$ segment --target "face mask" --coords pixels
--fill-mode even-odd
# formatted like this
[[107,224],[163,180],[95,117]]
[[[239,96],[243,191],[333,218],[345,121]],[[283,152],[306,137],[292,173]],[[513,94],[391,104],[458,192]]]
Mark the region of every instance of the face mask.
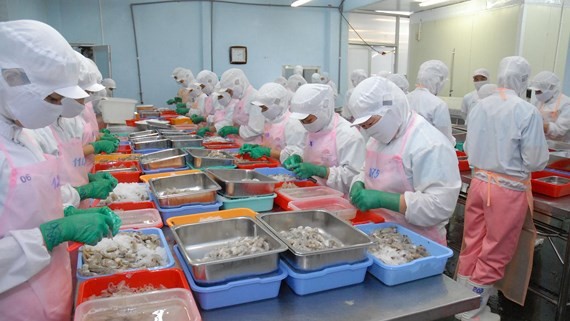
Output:
[[35,129],[46,127],[56,121],[62,112],[62,105],[57,105],[49,103],[43,100],[36,100],[28,102],[19,104],[17,109],[12,111],[16,120],[20,122],[24,128]]
[[241,86],[237,86],[237,87],[232,88],[233,94],[232,93],[232,98],[239,99],[242,97],[243,92],[243,88]]
[[63,98],[62,101],[62,111],[61,116],[65,118],[72,118],[78,116],[84,110],[85,106],[76,101],[76,100],[68,98]]
[[486,81],[478,81],[474,82],[474,85],[477,91],[484,85],[489,83],[488,80],[484,80]]
[[218,103],[222,106],[227,106],[231,100],[231,96],[226,92],[222,93],[221,92],[222,98],[218,98]]
[[277,119],[281,114],[281,110],[279,107],[275,106],[271,107],[270,107],[264,112],[262,112],[263,116],[269,120],[272,121]]
[[201,93],[200,89],[194,89],[190,91],[189,90],[189,95],[191,98],[195,98],[199,96],[202,92]]
[[536,99],[541,102],[546,102],[550,100],[553,96],[555,94],[551,91],[544,91],[540,94],[535,94]]
[[402,119],[391,109],[386,111],[386,112],[378,122],[366,130],[367,135],[374,138],[380,142],[384,144],[388,144],[392,140],[396,134],[398,129],[402,123]]

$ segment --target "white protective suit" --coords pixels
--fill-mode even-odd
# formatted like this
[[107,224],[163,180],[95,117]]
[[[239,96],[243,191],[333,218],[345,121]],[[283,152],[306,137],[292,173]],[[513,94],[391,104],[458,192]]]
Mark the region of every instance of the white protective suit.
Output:
[[352,121],[352,115],[348,107],[348,104],[350,100],[351,95],[355,87],[361,82],[368,77],[367,72],[362,69],[356,69],[351,72],[351,73],[350,77],[353,88],[348,89],[346,93],[345,94],[345,102],[341,113],[342,117],[343,117],[349,121]]
[[113,93],[116,88],[116,82],[112,79],[110,78],[109,78],[102,79],[101,84],[101,85],[105,87],[107,97],[113,97]]
[[481,100],[493,94],[497,89],[498,88],[497,85],[493,84],[485,84],[479,88],[478,93],[479,99]]
[[406,77],[402,74],[390,74],[385,77],[385,78],[391,81],[406,94],[410,93],[409,92],[409,83]]
[[[189,115],[197,114],[209,118],[208,122],[213,122],[213,116],[215,112],[214,103],[212,94],[218,82],[218,77],[214,72],[207,70],[203,70],[197,74],[195,83],[191,84],[188,88],[192,89],[189,96],[193,97],[194,103],[190,107]],[[196,90],[196,92],[192,91]]]
[[175,78],[177,82],[181,87],[177,92],[177,96],[181,98],[183,103],[187,103],[190,97],[189,96],[188,89],[187,89],[190,84],[195,82],[195,79],[191,69],[182,68],[175,74]]
[[[307,132],[302,125],[297,119],[290,119],[289,105],[291,97],[290,92],[284,87],[278,84],[272,83],[267,83],[260,88],[252,104],[256,106],[265,106],[269,109],[261,114],[266,118],[263,145],[268,147],[280,149],[280,161],[283,162],[290,156],[294,154],[302,155],[304,147],[304,143],[306,140]],[[270,142],[279,141],[279,144],[265,144],[266,140]],[[281,145],[279,146],[268,146],[270,145]],[[276,135],[280,137],[273,137]]]
[[[405,177],[412,190],[403,192],[407,208],[405,214],[406,222],[423,227],[436,227],[439,234],[445,240],[445,227],[455,208],[461,185],[461,180],[458,168],[458,161],[454,149],[443,135],[425,120],[410,109],[405,94],[393,83],[381,77],[372,77],[362,82],[354,91],[349,105],[354,115],[359,118],[352,124],[360,124],[366,121],[371,115],[383,115],[388,123],[382,124],[382,119],[377,123],[381,131],[375,133],[374,126],[367,129],[371,137],[367,144],[367,151],[389,155],[400,155],[403,163]],[[362,170],[353,182],[360,181],[365,182],[365,175],[372,175]],[[379,172],[378,180],[382,181],[382,175],[399,175],[395,173],[385,173]],[[393,187],[387,186],[387,192],[394,192]],[[386,113],[392,108],[389,117]],[[373,160],[366,158],[365,163]]]
[[488,79],[484,81],[474,81],[475,90],[470,92],[463,97],[461,108],[461,112],[464,120],[466,120],[469,112],[470,112],[471,108],[475,106],[480,99],[481,99],[477,91],[484,85],[489,83],[490,76],[488,70],[483,68],[478,68],[480,69],[475,70],[472,77],[479,76],[483,76]]
[[288,86],[287,85],[287,79],[285,77],[281,76],[277,78],[272,82],[282,85],[284,87]]
[[286,88],[293,94],[296,92],[299,87],[305,84],[307,84],[306,80],[300,75],[295,74],[291,76],[290,76],[288,80],[287,81]]
[[[56,218],[63,217],[59,195],[57,176],[58,169],[55,161],[46,157],[33,139],[23,132],[17,121],[26,128],[35,129],[44,127],[55,121],[63,109],[61,105],[56,105],[43,100],[54,92],[74,100],[88,96],[77,84],[79,68],[74,52],[65,39],[53,28],[40,22],[28,20],[18,20],[0,23],[0,43],[11,51],[0,54],[0,64],[3,68],[0,83],[0,224],[0,308],[5,320],[16,320],[59,321],[69,317],[71,310],[71,278],[68,253],[62,245],[48,252],[38,225]],[[25,171],[43,168],[40,172],[32,173],[26,177]],[[45,189],[49,180],[54,190]],[[43,195],[54,197],[51,202]]]
[[328,72],[322,72],[320,76],[320,82],[323,84],[329,85],[332,89],[334,94],[335,99],[338,96],[336,84],[330,79]]
[[318,73],[313,73],[311,77],[311,83],[314,84],[321,84],[321,75]]
[[[326,181],[318,179],[330,187],[347,194],[353,179],[359,172],[364,163],[365,153],[364,141],[360,133],[347,121],[334,112],[334,94],[330,86],[321,84],[308,84],[300,87],[291,100],[291,118],[301,120],[306,118],[310,115],[315,115],[318,119],[310,124],[304,126],[309,132],[305,141],[304,153],[300,155],[305,162],[309,158],[322,158],[324,164],[330,158],[334,160],[329,168],[329,175]],[[335,150],[327,150],[333,145],[321,146],[312,143],[315,136],[327,136],[335,146]],[[307,155],[312,149],[317,150],[316,155]],[[298,148],[302,148],[298,142]]]
[[545,133],[548,139],[570,143],[570,98],[561,93],[560,80],[554,73],[547,71],[542,71],[533,78],[530,84],[530,88],[536,90],[540,90],[543,94],[535,94],[536,100],[534,103],[541,114],[544,124],[548,124],[548,129]]
[[443,87],[448,75],[448,68],[443,62],[436,60],[431,60],[423,63],[420,67],[417,78],[416,85],[416,89],[407,95],[410,108],[422,116],[431,124],[443,133],[449,140],[455,147],[455,139],[452,135],[451,119],[447,104],[437,96]]

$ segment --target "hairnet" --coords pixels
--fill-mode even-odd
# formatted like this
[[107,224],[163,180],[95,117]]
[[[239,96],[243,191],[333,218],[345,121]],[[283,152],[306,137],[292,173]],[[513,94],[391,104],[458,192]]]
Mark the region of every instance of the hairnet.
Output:
[[481,87],[477,92],[478,95],[480,99],[483,99],[493,94],[497,89],[497,85],[493,84],[486,84],[482,86]]
[[287,85],[287,79],[284,77],[281,76],[277,78],[272,82],[282,85],[284,87],[288,86]]
[[304,70],[303,66],[299,65],[295,65],[293,70],[293,74],[301,75],[303,74],[303,70]]
[[487,78],[488,80],[490,77],[490,75],[488,70],[484,68],[480,68],[475,70],[472,76],[474,77],[477,76],[483,76]]
[[177,74],[177,81],[183,85],[184,87],[188,87],[189,84],[195,82],[194,76],[191,70],[190,69],[182,68]]
[[322,72],[321,75],[321,83],[323,84],[327,84],[330,80],[328,72]]
[[319,130],[325,127],[331,121],[334,110],[334,94],[330,86],[321,84],[307,84],[300,87],[291,99],[291,103],[290,110],[292,113],[290,117],[301,120],[306,118],[311,114],[316,116],[318,121],[321,125]]
[[311,83],[316,84],[320,84],[321,82],[321,75],[318,73],[313,73],[311,77]]
[[78,52],[74,51],[79,62],[80,66],[79,70],[79,74],[78,85],[83,89],[87,91],[96,92],[106,89],[103,85],[99,84],[97,80],[98,76],[97,73],[102,79],[102,77],[97,67],[94,62],[90,59],[85,57]]
[[232,68],[227,70],[222,74],[220,82],[220,88],[227,88],[231,89],[234,93],[237,92],[240,94],[235,98],[241,99],[243,96],[246,90],[250,85],[250,84],[244,72],[240,69]]
[[172,71],[172,75],[170,75],[174,78],[176,78],[179,72],[183,70],[185,68],[180,67],[177,67]]
[[296,92],[299,87],[305,84],[307,84],[306,80],[300,75],[296,74],[293,75],[288,78],[287,82],[286,87],[293,92]]
[[196,78],[196,82],[205,86],[202,90],[205,94],[209,95],[214,91],[214,87],[218,84],[218,79],[217,74],[209,70],[203,70],[197,74]]
[[362,81],[368,77],[367,72],[362,69],[356,69],[352,71],[350,77],[353,87],[355,87]]
[[409,87],[409,83],[407,79],[404,75],[400,74],[390,74],[385,78],[391,81],[399,88],[405,93],[408,93]]
[[436,60],[430,60],[425,62],[420,66],[417,77],[417,84],[429,90],[432,94],[437,95],[442,89],[444,84],[447,79],[449,72],[447,67],[442,61]]
[[560,90],[560,80],[557,75],[549,71],[540,72],[530,81],[529,88],[533,90],[539,90],[543,92],[555,92]]
[[116,84],[114,80],[110,78],[106,78],[101,81],[101,84],[107,88],[108,89],[116,89]]
[[363,81],[354,89],[349,102],[349,109],[355,119],[352,125],[358,125],[364,123],[373,115],[384,115],[388,109],[393,109],[400,119],[407,121],[410,111],[409,105],[404,92],[391,81],[385,78],[377,76],[368,78]]
[[526,90],[531,70],[530,66],[527,60],[519,56],[510,56],[502,59],[499,65],[497,78],[499,87],[513,90],[520,95]]
[[276,116],[273,118],[278,118],[285,113],[289,105],[290,98],[290,94],[286,88],[278,84],[274,83],[266,83],[259,89],[252,103],[253,105],[260,106],[265,106],[269,108],[268,112]]

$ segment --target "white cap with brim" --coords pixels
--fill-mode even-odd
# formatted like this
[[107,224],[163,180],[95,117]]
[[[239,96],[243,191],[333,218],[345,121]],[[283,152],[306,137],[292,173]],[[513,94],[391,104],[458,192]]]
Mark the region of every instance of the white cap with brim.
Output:
[[83,89],[85,90],[93,92],[97,92],[106,89],[105,86],[101,85],[102,84],[95,83]]
[[253,101],[250,103],[257,106],[262,106],[266,104],[260,101]]
[[527,88],[534,91],[540,91],[544,90],[535,85],[532,85]]
[[360,125],[368,120],[373,115],[368,115],[366,116],[360,117],[353,121],[351,125],[351,127],[355,126]]
[[78,86],[74,86],[60,88],[53,91],[64,97],[74,99],[79,99],[89,97],[89,94],[88,94],[82,89]]
[[292,114],[291,112],[290,118],[301,120],[302,120],[308,117],[310,114],[294,112]]

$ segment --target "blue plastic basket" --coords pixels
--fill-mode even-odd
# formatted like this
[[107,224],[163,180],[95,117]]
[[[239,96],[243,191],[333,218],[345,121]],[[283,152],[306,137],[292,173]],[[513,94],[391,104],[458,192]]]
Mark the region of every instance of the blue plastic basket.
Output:
[[363,282],[366,274],[367,268],[373,264],[372,258],[367,258],[365,261],[349,264],[340,265],[313,272],[301,272],[293,268],[286,261],[280,260],[280,268],[286,271],[288,275],[286,281],[289,287],[298,295],[305,295],[351,285],[358,284]]
[[189,283],[195,297],[202,309],[207,310],[274,298],[278,296],[282,280],[287,277],[287,273],[281,267],[277,272],[260,277],[256,277],[234,281],[218,285],[210,286],[198,286],[193,279],[190,271],[177,245],[174,245],[174,251]]
[[183,206],[178,207],[174,208],[163,208],[161,207],[152,193],[150,193],[150,198],[154,203],[161,215],[164,225],[169,218],[179,216],[208,212],[218,211],[222,205],[222,203],[218,201],[210,204],[203,204]]
[[[159,236],[160,240],[160,245],[165,249],[167,258],[165,265],[160,266],[151,268],[148,268],[148,270],[158,270],[173,267],[175,263],[173,256],[169,248],[169,246],[162,231],[157,228],[144,228],[142,229],[133,229],[121,230],[121,232],[139,232],[143,234],[155,234]],[[94,276],[84,276],[80,275],[79,271],[83,264],[82,251],[83,246],[78,252],[77,269],[76,275],[79,282],[82,282],[88,279],[104,276],[111,275],[113,274],[98,275]],[[142,269],[131,269],[129,270],[124,270],[115,273],[121,273],[129,271],[140,270]]]
[[221,209],[247,208],[257,212],[269,211],[273,209],[274,199],[278,196],[275,193],[270,195],[264,196],[231,199],[223,196],[217,193],[216,199],[223,204]]
[[[265,167],[263,168],[256,168],[254,169],[255,171],[267,176],[270,175],[275,175],[284,174],[296,177],[295,173],[286,169],[282,167],[269,168]],[[297,177],[297,179],[290,182],[301,181],[306,181],[306,179],[302,179]]]
[[133,148],[132,153],[141,154],[147,154],[159,151],[163,150],[162,149],[152,148],[150,149],[142,149],[138,150],[134,149]]
[[188,167],[188,166],[184,166],[186,167],[172,168],[164,168],[152,170],[147,170],[143,169],[143,173],[146,175],[147,174],[154,174],[166,172],[170,172],[186,170],[190,169]]
[[391,286],[424,278],[436,275],[443,273],[446,265],[447,259],[453,255],[452,250],[395,223],[381,223],[379,224],[372,224],[356,225],[357,228],[369,235],[377,229],[395,226],[400,234],[406,235],[410,238],[411,242],[417,245],[423,245],[427,250],[430,256],[414,260],[410,262],[400,265],[388,265],[384,263],[370,253],[368,255],[374,262],[368,269],[368,271],[386,285]]

